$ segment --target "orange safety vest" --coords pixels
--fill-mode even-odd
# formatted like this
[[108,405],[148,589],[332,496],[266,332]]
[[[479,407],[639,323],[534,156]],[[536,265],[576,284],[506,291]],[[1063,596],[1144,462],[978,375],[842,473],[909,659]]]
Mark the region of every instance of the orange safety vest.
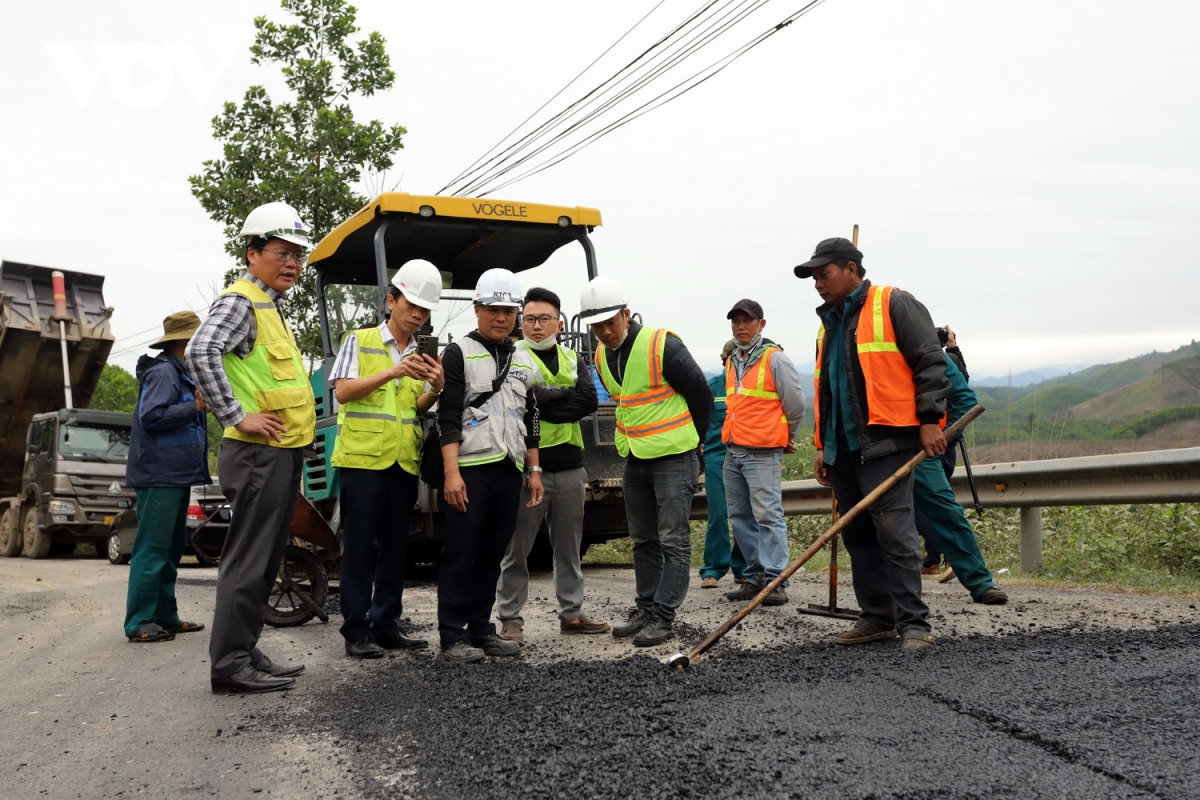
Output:
[[[866,299],[859,316],[856,334],[857,356],[865,381],[868,418],[867,424],[895,427],[911,427],[920,425],[916,407],[916,390],[911,370],[896,341],[890,313],[890,297],[895,287],[871,285],[868,289]],[[823,323],[817,333],[817,351],[814,387],[817,399],[814,410],[814,444],[821,449],[820,385],[825,329]]]
[[770,366],[772,355],[780,348],[768,346],[758,361],[737,382],[733,355],[726,361],[725,380],[727,413],[723,425],[721,438],[723,442],[758,448],[774,448],[785,447],[789,441],[788,421],[783,409]]

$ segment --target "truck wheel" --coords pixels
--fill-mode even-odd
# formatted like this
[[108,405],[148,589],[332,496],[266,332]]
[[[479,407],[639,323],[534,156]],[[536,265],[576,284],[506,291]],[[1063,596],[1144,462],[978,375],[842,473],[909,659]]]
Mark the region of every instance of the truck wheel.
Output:
[[39,526],[36,507],[31,507],[26,510],[24,525],[24,541],[23,545],[24,555],[29,558],[38,559],[45,558],[49,553],[52,541],[52,537],[49,532]]
[[328,597],[328,583],[323,564],[308,550],[294,545],[288,545],[285,557],[267,603],[265,622],[275,627],[289,627],[302,625],[314,617],[315,613],[300,597],[297,590],[304,592],[317,607],[323,607]]
[[14,558],[21,554],[23,539],[23,534],[19,522],[19,510],[15,507],[8,507],[0,518],[0,557]]
[[107,557],[110,563],[114,565],[122,565],[128,563],[130,559],[130,554],[123,554],[121,551],[121,541],[118,533],[114,531],[107,541],[107,545],[105,549]]

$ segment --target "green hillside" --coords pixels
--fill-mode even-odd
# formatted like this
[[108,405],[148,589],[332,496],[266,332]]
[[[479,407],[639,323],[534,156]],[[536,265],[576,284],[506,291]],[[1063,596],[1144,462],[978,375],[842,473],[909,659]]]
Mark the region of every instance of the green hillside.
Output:
[[1011,408],[1013,416],[1024,417],[1031,413],[1041,416],[1053,416],[1101,395],[1099,390],[1071,383],[1045,387],[1014,401]]
[[1074,419],[1093,419],[1113,425],[1120,425],[1143,415],[1176,406],[1200,403],[1200,356],[1168,361],[1155,372],[1137,381],[1071,407],[1070,412]]
[[1077,372],[1047,380],[1041,386],[1073,384],[1108,392],[1121,388],[1149,376],[1167,364],[1179,360],[1200,356],[1200,343],[1194,341],[1168,353],[1160,353],[1156,351],[1117,363],[1097,365]]

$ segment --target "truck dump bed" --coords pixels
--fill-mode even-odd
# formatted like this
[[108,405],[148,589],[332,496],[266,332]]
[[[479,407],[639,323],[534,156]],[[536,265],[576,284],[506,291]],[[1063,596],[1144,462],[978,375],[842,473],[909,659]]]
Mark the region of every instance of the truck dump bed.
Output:
[[[33,415],[63,408],[64,399],[59,327],[53,316],[53,297],[50,268],[2,260],[0,264],[0,496],[17,494],[20,490],[28,425]],[[76,406],[86,408],[96,387],[114,340],[108,323],[113,309],[105,306],[102,293],[104,276],[64,271],[68,311],[67,336],[71,383]]]

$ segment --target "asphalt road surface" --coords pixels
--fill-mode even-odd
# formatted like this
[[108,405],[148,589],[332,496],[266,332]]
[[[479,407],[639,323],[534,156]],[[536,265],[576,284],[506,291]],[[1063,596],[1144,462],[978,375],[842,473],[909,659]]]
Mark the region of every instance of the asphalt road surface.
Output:
[[[694,585],[681,612],[680,640],[644,653],[610,637],[558,636],[550,575],[535,576],[527,609],[527,645],[520,659],[460,667],[436,664],[427,651],[363,663],[345,658],[336,624],[264,631],[262,646],[277,662],[309,665],[294,692],[252,697],[216,697],[207,691],[207,631],[152,645],[128,644],[120,634],[127,569],[88,559],[0,559],[0,798],[202,797],[477,798],[986,798],[1199,797],[1200,615],[1188,597],[1009,584],[1014,603],[1002,608],[973,606],[959,586],[925,583],[940,641],[929,651],[904,655],[895,641],[842,649],[829,641],[847,622],[797,614],[799,603],[824,599],[824,575],[797,575],[788,605],[753,615],[703,662],[679,674],[658,661],[694,642],[729,614],[733,604]],[[632,571],[589,567],[587,609],[599,617],[617,619],[632,598]],[[178,592],[184,618],[210,622],[215,569],[182,569]],[[434,586],[420,579],[406,591],[407,628],[432,635],[436,611]]]

